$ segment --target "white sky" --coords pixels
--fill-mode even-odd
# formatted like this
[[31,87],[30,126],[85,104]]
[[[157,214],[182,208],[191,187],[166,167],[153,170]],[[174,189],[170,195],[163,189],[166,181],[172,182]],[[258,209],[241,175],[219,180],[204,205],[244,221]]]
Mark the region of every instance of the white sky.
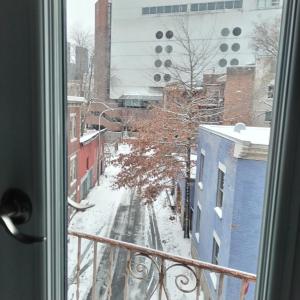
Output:
[[67,24],[68,28],[67,29],[69,33],[74,27],[74,26],[79,27],[80,27],[84,30],[89,30],[93,35],[94,33],[95,15],[95,2],[98,0],[67,0]]

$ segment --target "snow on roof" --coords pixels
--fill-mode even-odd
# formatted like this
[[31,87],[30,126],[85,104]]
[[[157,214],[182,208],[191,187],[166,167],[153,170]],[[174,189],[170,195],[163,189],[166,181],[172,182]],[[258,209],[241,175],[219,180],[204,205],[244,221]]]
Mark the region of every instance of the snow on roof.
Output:
[[212,125],[201,125],[200,128],[211,132],[218,135],[232,140],[244,142],[250,142],[251,144],[262,145],[269,145],[270,132],[270,128],[266,127],[255,127],[245,126],[245,129],[242,129],[238,132],[234,130],[235,126]]
[[68,96],[68,98],[67,96],[68,102],[72,102],[83,103],[87,101],[84,97],[73,96]]
[[80,143],[85,143],[91,139],[98,135],[99,131],[97,130],[93,131],[89,131],[82,136],[80,138]]

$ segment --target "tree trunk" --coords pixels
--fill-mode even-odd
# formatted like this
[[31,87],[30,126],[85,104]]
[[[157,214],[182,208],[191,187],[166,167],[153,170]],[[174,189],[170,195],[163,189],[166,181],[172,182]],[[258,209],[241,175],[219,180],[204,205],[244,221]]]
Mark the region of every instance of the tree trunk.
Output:
[[191,166],[191,148],[192,147],[188,146],[187,151],[186,171],[186,176],[185,195],[185,199],[184,218],[184,238],[189,238],[190,224],[191,220],[190,219],[190,186]]

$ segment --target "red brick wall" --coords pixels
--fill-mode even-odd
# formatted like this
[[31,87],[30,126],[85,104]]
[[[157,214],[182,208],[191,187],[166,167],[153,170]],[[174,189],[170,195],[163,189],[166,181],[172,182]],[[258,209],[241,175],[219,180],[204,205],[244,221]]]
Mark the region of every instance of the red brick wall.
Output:
[[247,125],[251,125],[252,119],[252,111],[253,95],[254,87],[255,71],[255,67],[229,67],[227,70],[227,75],[224,96],[224,125],[233,125],[239,122],[243,122]]

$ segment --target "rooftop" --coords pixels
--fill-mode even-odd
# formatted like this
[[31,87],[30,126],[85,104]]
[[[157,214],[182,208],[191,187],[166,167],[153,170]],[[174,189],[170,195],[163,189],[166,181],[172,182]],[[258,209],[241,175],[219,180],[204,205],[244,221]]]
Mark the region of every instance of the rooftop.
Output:
[[83,103],[87,101],[84,97],[72,96],[67,96],[68,102],[79,103]]
[[[90,130],[92,131],[88,131],[83,134],[80,138],[80,143],[82,144],[86,143],[91,140],[95,138],[98,135],[99,131],[97,130]],[[103,129],[100,131],[101,133],[106,131],[106,129]]]
[[248,142],[252,144],[260,145],[264,145],[268,146],[269,144],[270,132],[270,128],[266,127],[255,127],[245,126],[245,129],[242,129],[238,131],[234,130],[235,126],[212,125],[201,125],[200,128],[202,128],[207,131],[209,131],[215,134],[229,139],[232,140],[240,142]]

